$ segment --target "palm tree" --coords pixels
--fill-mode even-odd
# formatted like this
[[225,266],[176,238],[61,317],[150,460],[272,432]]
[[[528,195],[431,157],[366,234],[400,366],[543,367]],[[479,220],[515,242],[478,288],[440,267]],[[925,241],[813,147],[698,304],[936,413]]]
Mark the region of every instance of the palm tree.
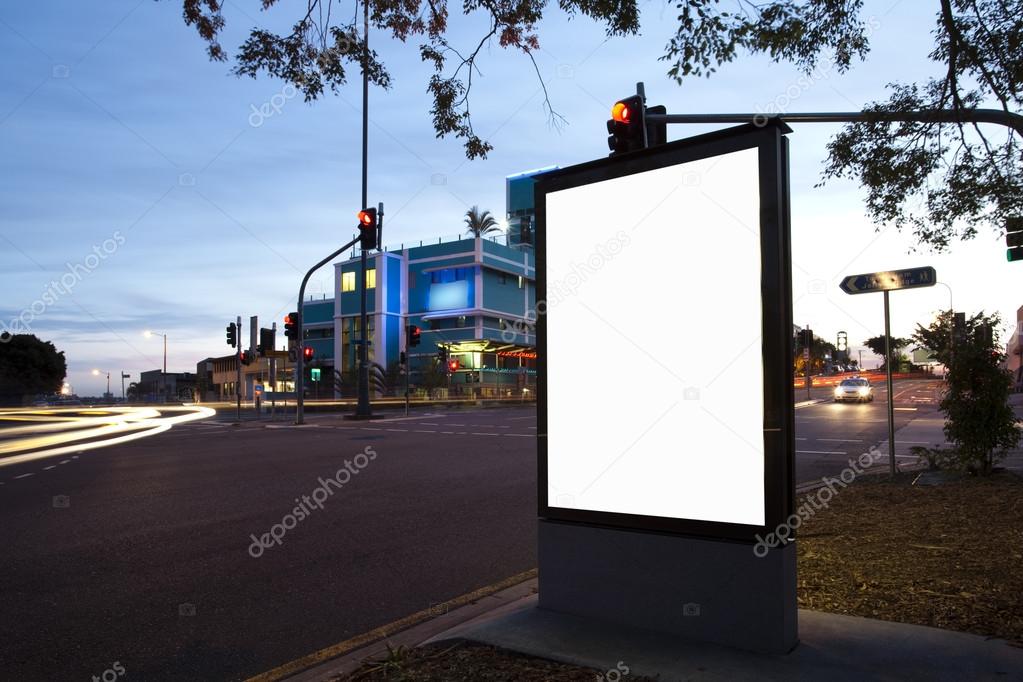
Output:
[[467,227],[467,233],[472,234],[475,238],[479,238],[493,232],[497,232],[501,229],[498,222],[488,210],[480,211],[478,207],[474,205],[465,213],[465,223]]

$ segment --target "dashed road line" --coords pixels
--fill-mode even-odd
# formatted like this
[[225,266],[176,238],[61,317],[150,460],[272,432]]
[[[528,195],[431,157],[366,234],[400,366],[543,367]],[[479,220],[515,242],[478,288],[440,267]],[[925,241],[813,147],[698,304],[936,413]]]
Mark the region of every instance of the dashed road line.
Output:
[[502,434],[496,433],[476,432],[472,432],[471,435],[484,436],[498,436]]
[[418,433],[437,433],[437,431],[435,430],[413,430],[413,432]]
[[813,454],[844,455],[847,454],[843,451],[822,451],[800,450],[796,450],[796,454]]
[[15,480],[30,477],[34,475],[35,474],[31,472],[19,475],[13,477]]
[[56,465],[51,465],[49,466],[43,467],[43,469],[44,471],[49,470],[56,468]]

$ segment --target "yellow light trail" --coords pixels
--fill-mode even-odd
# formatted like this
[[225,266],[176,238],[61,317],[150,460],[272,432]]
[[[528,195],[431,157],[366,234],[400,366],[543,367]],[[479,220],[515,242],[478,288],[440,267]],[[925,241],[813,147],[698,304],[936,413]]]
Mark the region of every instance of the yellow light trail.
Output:
[[[0,443],[0,467],[124,443],[155,435],[169,430],[173,425],[212,417],[217,412],[209,407],[193,406],[173,406],[160,408],[138,407],[118,407],[105,410],[44,410],[22,411],[18,410],[0,411],[0,420],[43,422],[30,425],[0,429],[0,438],[16,437]],[[163,413],[181,412],[170,417]],[[77,416],[84,413],[91,416]]]

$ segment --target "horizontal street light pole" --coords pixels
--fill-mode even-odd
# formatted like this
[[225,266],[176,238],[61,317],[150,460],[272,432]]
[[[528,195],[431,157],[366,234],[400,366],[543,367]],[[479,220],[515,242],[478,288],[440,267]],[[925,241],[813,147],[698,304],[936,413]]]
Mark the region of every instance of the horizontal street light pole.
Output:
[[717,113],[695,114],[646,114],[645,119],[648,123],[689,124],[741,123],[765,124],[768,120],[780,120],[791,123],[859,123],[882,122],[963,123],[990,123],[1012,128],[1023,137],[1023,115],[996,109],[968,109],[960,110],[944,109],[901,112],[864,111],[858,112],[814,112],[769,114],[763,113],[739,113],[723,114]]

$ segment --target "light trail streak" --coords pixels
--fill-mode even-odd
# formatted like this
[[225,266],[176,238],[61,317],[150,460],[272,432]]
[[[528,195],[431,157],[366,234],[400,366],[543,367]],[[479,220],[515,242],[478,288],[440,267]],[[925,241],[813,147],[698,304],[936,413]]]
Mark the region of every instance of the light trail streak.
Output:
[[[0,455],[9,455],[0,459],[0,467],[124,443],[159,434],[169,430],[173,425],[207,418],[217,414],[212,408],[196,406],[176,406],[159,408],[118,407],[107,410],[0,411],[0,420],[26,421],[51,420],[45,423],[0,429],[0,437],[26,435],[30,437],[11,439],[0,444]],[[181,412],[170,417],[163,413]],[[78,414],[99,415],[95,416],[75,416]],[[30,435],[41,433],[48,435]]]

